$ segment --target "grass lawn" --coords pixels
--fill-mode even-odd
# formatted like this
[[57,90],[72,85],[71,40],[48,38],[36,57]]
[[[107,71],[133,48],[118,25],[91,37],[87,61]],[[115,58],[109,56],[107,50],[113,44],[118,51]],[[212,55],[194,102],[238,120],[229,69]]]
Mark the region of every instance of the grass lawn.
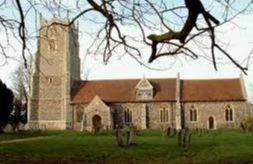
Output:
[[[53,131],[28,132],[16,133],[12,133],[11,135],[24,138],[22,135],[28,136],[28,134],[40,133],[54,136],[40,140],[36,140],[16,143],[4,144],[0,144],[0,163],[73,163],[146,163],[158,164],[161,163],[240,163],[253,163],[253,133],[244,133],[239,131],[210,131],[200,136],[198,133],[193,133],[192,140],[192,146],[188,148],[178,148],[176,138],[169,138],[165,136],[164,137],[160,131],[154,131],[148,130],[146,131],[141,131],[139,136],[135,136],[134,141],[136,145],[125,148],[121,148],[116,145],[116,141],[113,133],[104,134],[100,135],[86,134],[80,132],[66,131],[59,132]],[[1,134],[0,138],[4,138]]]

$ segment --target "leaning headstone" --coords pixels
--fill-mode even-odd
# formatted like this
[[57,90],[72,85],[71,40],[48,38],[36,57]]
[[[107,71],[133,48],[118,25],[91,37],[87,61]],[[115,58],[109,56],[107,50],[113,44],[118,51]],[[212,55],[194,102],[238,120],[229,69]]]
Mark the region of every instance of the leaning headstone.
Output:
[[177,133],[176,129],[174,128],[170,128],[169,131],[169,137],[175,137]]
[[19,123],[18,126],[18,130],[22,130],[21,131],[25,130],[25,124],[21,123]]
[[203,134],[202,129],[203,128],[198,128],[197,127],[196,132],[199,136],[202,136],[202,132]]
[[166,134],[169,138],[171,134],[171,127],[168,127],[166,130]]
[[186,134],[186,130],[184,129],[182,129],[181,138],[181,146],[184,147],[186,146],[186,136],[185,138]]
[[126,144],[127,146],[131,144],[131,142],[132,136],[131,138],[130,134],[131,136],[130,131],[126,131],[127,136],[126,140]]
[[127,146],[131,145],[132,143],[133,138],[134,134],[134,127],[130,125],[128,130],[127,133]]
[[24,126],[24,130],[29,130],[29,126],[27,122]]
[[134,134],[135,135],[139,135],[140,131],[137,126],[132,125],[133,130]]
[[181,129],[178,133],[178,146],[181,147],[187,147],[191,145],[191,134],[189,130],[190,129]]
[[96,126],[95,126],[94,130],[94,134],[99,134],[103,133],[103,125],[98,125]]
[[9,124],[7,124],[4,129],[4,132],[12,132],[13,131],[13,127]]
[[185,147],[189,147],[191,144],[191,133],[189,129],[187,129],[189,128],[185,129],[185,137],[184,135],[185,140],[184,138],[185,143],[185,145],[184,143]]
[[177,132],[176,128],[173,128],[174,137],[176,137],[177,133]]
[[176,129],[174,128],[168,127],[166,130],[166,135],[169,137],[175,137],[177,133]]
[[116,138],[118,146],[122,147],[123,145],[123,133],[120,127],[118,126],[116,129]]

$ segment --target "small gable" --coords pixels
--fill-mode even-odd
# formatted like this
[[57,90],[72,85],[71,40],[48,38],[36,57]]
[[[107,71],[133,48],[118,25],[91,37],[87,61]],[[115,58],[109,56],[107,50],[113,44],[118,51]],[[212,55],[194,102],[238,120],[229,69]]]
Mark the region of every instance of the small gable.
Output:
[[143,80],[140,80],[136,87],[136,99],[139,100],[152,100],[153,98],[153,87],[149,81],[145,78],[141,79]]
[[153,87],[149,81],[145,78],[144,78],[142,79],[138,82],[138,83],[136,87],[136,89],[153,89]]
[[87,109],[92,108],[106,109],[110,108],[100,99],[100,97],[96,95],[90,103],[88,104]]

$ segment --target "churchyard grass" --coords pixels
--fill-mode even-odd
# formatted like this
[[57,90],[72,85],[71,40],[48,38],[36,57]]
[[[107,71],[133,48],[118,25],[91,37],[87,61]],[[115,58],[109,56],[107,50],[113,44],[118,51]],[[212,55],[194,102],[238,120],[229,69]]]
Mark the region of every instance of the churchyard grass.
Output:
[[[38,140],[26,141],[14,143],[0,144],[0,163],[83,163],[147,163],[210,163],[253,163],[253,133],[245,133],[238,130],[229,130],[207,131],[201,133],[197,132],[193,132],[192,137],[192,145],[188,148],[181,148],[177,146],[177,139],[168,137],[158,130],[144,130],[134,137],[134,145],[122,148],[117,146],[115,136],[113,131],[103,134],[95,135],[90,133],[86,133],[71,131],[58,131],[22,132],[12,133],[12,135],[22,138],[23,133],[26,137],[30,132],[32,138],[34,133],[41,134],[47,133],[43,136],[51,136],[51,137]],[[0,138],[3,138],[1,133]]]

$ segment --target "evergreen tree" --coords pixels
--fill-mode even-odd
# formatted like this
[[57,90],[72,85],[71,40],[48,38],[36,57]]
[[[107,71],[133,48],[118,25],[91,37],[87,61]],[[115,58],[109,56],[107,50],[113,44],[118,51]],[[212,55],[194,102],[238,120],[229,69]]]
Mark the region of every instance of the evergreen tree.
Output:
[[12,91],[6,87],[6,86],[0,79],[0,133],[2,133],[4,128],[8,122],[9,121],[9,117],[12,110],[13,96],[14,98]]

